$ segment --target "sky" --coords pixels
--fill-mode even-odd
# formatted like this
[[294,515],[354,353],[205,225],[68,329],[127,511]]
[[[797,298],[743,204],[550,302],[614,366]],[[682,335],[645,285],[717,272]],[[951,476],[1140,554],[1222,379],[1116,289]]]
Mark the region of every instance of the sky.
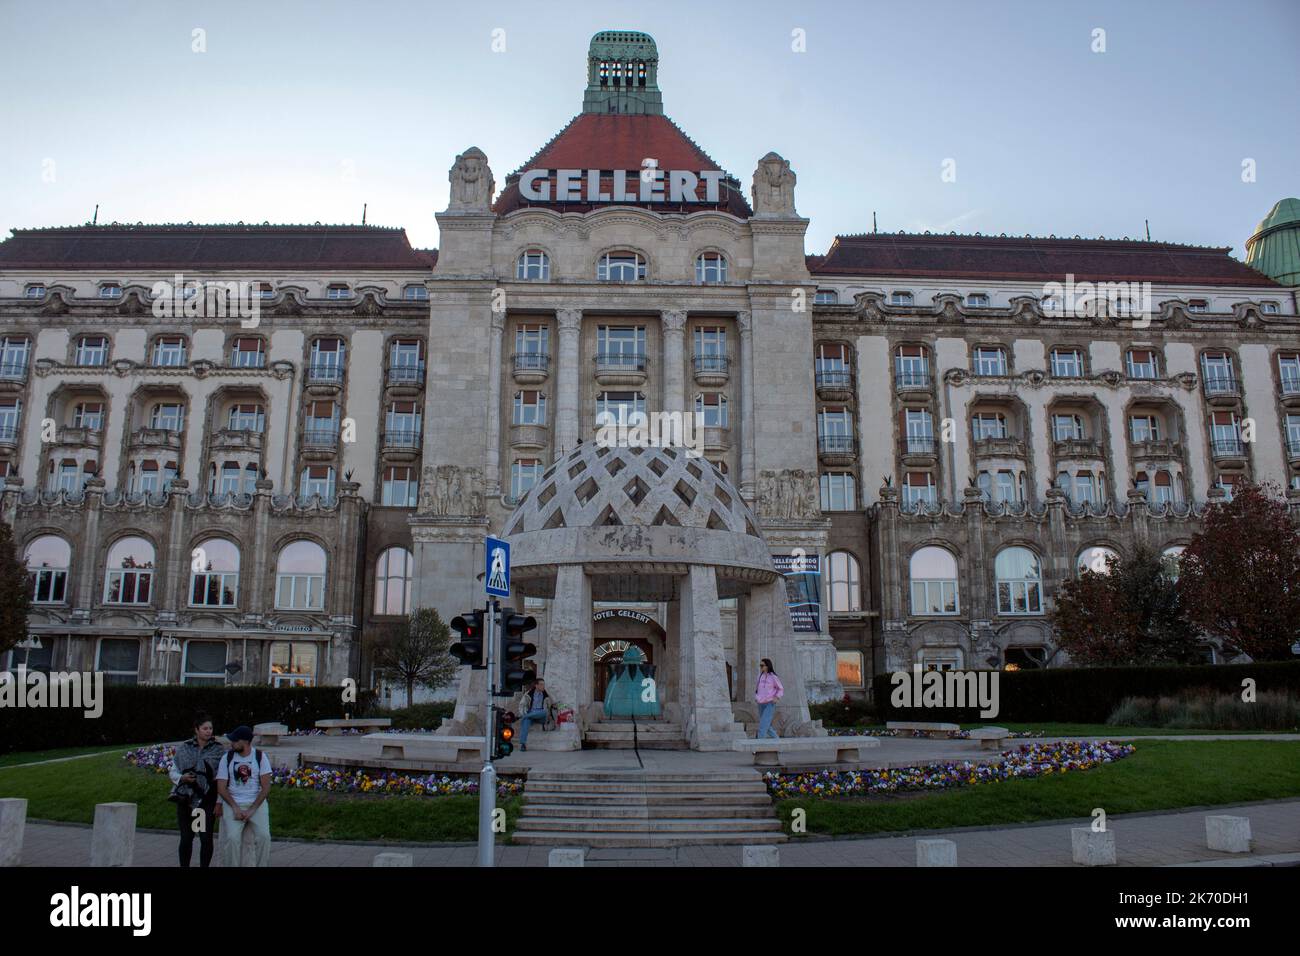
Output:
[[1149,219],[1152,239],[1244,249],[1245,239],[1277,200],[1300,194],[1299,54],[1300,0],[1152,0],[1112,2],[929,2],[697,2],[618,4],[416,0],[134,0],[0,0],[0,237],[12,228],[85,224],[99,205],[99,222],[361,222],[404,227],[415,247],[437,247],[435,212],[448,205],[448,171],[456,154],[477,145],[488,155],[498,186],[581,110],[588,42],[601,29],[645,30],[657,40],[665,112],[747,189],[759,157],[774,149],[793,164],[798,212],[811,219],[806,251],[823,253],[836,234],[881,230],[1141,238]]

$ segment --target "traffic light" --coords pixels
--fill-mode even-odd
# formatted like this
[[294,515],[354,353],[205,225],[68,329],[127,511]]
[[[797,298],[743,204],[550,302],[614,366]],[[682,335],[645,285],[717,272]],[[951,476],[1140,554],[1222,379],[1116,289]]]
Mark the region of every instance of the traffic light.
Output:
[[483,660],[484,638],[484,611],[476,610],[453,619],[450,623],[451,628],[458,634],[460,640],[449,647],[449,654],[461,663],[470,665],[476,670],[487,669]]
[[504,608],[501,612],[499,633],[500,637],[498,696],[512,696],[523,688],[527,676],[522,662],[537,653],[536,645],[524,641],[524,636],[538,626],[535,618],[516,613],[513,608]]
[[495,725],[493,759],[498,759],[510,755],[513,751],[513,741],[515,734],[513,725],[515,718],[514,712],[506,711],[502,708],[494,707]]

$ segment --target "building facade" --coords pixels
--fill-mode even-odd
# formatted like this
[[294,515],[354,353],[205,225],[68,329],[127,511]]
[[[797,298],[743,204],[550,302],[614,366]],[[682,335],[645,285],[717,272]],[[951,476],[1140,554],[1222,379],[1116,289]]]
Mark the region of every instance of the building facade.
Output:
[[[808,256],[791,165],[774,151],[758,159],[748,190],[664,115],[655,43],[646,35],[612,30],[592,39],[582,112],[498,187],[487,156],[473,147],[455,158],[438,251],[412,250],[402,230],[349,226],[94,226],[17,230],[0,245],[0,504],[33,575],[32,639],[5,664],[102,671],[123,682],[373,682],[369,648],[413,606],[434,606],[447,618],[482,604],[483,539],[537,504],[555,467],[599,439],[603,418],[661,411],[691,416],[703,462],[738,511],[713,523],[684,486],[665,519],[722,535],[745,513],[787,582],[792,625],[779,637],[811,700],[866,692],[871,674],[917,662],[933,667],[1063,665],[1047,622],[1057,588],[1081,566],[1144,545],[1175,555],[1195,531],[1200,510],[1243,480],[1275,482],[1300,502],[1300,317],[1296,316],[1300,202],[1279,202],[1248,242],[1248,266],[1221,249],[1142,241],[871,233],[838,237],[826,255]],[[606,587],[586,621],[558,620],[545,586],[520,598],[540,621],[537,666],[546,674],[551,648],[585,641],[591,674],[568,682],[579,710],[597,701],[607,667],[632,643],[676,669],[674,590]],[[752,594],[714,588],[727,691],[739,717],[750,688]],[[612,502],[598,524],[629,526]]]

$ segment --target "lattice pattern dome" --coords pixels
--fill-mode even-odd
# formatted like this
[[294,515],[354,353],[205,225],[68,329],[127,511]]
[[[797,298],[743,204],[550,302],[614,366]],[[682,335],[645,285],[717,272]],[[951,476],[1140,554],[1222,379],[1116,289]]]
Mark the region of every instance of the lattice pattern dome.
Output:
[[506,536],[544,530],[632,525],[682,527],[733,532],[761,539],[754,516],[737,491],[713,464],[703,457],[690,457],[683,447],[602,447],[588,442],[551,466],[524,498],[504,527]]

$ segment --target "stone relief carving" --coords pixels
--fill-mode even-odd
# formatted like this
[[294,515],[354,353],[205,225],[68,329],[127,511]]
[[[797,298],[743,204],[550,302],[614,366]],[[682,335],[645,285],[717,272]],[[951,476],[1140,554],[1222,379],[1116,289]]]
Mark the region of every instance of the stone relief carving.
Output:
[[794,188],[797,178],[787,161],[774,152],[769,152],[759,162],[753,178],[752,192],[753,208],[758,215],[796,216],[794,201]]
[[424,513],[443,516],[452,515],[481,515],[485,513],[482,469],[452,465],[425,466],[422,477],[419,510]]
[[451,190],[449,210],[468,212],[488,212],[494,191],[494,179],[485,154],[476,147],[472,147],[456,157],[455,164],[449,172]]
[[784,469],[779,471],[767,470],[759,472],[758,485],[758,502],[760,516],[776,518],[801,519],[820,517],[818,482],[817,474],[803,469]]

